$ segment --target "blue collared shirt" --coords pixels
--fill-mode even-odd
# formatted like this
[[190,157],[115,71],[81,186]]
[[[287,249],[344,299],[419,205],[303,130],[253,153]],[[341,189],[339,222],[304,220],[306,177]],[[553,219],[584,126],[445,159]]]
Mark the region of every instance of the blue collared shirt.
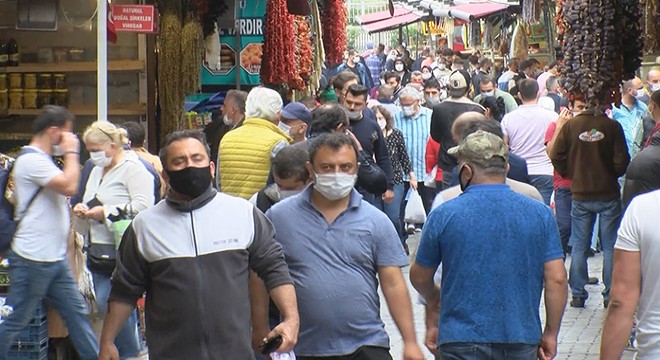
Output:
[[612,111],[612,117],[622,125],[627,143],[629,153],[631,158],[639,152],[642,146],[643,135],[644,129],[643,124],[643,120],[648,114],[648,107],[642,102],[635,98],[635,102],[631,108],[627,108],[623,103],[620,107],[613,106]]
[[381,58],[377,54],[373,54],[364,59],[365,63],[371,74],[372,79],[375,83],[380,77],[380,73],[384,70],[384,65]]
[[379,267],[390,266],[402,267],[408,265],[408,260],[394,227],[386,215],[366,202],[356,190],[352,190],[348,208],[330,225],[311,201],[313,185],[309,185],[301,194],[283,200],[271,208],[266,214],[276,228],[275,238],[282,246],[296,290],[300,320],[300,335],[294,353],[304,356],[337,356],[351,354],[364,345],[389,347],[389,339],[381,319],[377,276]]
[[[430,127],[432,110],[420,106],[419,113],[413,117],[405,117],[402,110],[395,114],[395,127],[399,129],[403,134],[406,147],[412,166],[415,176],[418,181],[423,181],[426,174],[426,165],[425,160],[426,148],[430,133]],[[404,174],[404,181],[410,181],[409,174]]]

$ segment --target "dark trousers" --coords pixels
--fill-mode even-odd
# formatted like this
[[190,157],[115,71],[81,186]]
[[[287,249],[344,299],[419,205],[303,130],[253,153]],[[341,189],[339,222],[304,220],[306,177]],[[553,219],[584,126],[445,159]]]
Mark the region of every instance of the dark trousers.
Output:
[[558,226],[562,246],[565,255],[568,254],[568,245],[571,234],[571,224],[572,220],[571,216],[572,202],[572,194],[570,188],[559,188],[555,190],[555,203],[556,219]]
[[538,357],[538,345],[518,344],[499,344],[453,343],[440,346],[441,359],[444,360],[536,360]]
[[355,352],[351,354],[338,356],[327,356],[323,357],[309,356],[300,356],[296,355],[297,360],[392,360],[392,357],[389,352],[389,349],[380,347],[372,346],[362,346]]

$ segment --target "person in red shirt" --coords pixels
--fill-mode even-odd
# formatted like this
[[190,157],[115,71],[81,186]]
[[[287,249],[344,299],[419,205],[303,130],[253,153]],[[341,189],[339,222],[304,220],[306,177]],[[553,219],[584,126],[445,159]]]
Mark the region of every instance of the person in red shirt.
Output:
[[437,186],[442,184],[443,173],[441,169],[437,167],[438,161],[438,156],[440,149],[440,143],[436,141],[429,137],[427,144],[425,156],[426,169],[426,173],[429,174],[432,172],[434,167],[436,168],[435,180],[436,186],[436,195],[441,189],[442,191],[442,186]]

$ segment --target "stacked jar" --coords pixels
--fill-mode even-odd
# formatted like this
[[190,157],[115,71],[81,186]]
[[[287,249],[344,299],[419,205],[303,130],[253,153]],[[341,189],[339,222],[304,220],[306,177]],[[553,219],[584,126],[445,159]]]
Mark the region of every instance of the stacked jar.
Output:
[[11,73],[6,77],[8,77],[9,91],[8,89],[9,101],[9,109],[23,109],[23,97],[22,78],[22,74],[18,73]]
[[23,108],[28,109],[37,109],[37,74],[27,73],[23,77],[23,86],[24,90],[23,97]]
[[68,106],[68,89],[66,85],[66,79],[65,74],[53,74],[53,81],[54,89],[52,95],[52,105],[64,106]]
[[9,105],[7,80],[7,74],[0,74],[0,111],[7,110]]

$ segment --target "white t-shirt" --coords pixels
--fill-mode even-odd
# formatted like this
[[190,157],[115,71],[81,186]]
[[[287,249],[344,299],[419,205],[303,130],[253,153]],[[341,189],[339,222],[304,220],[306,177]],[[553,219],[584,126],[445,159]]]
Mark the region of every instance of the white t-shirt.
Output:
[[637,317],[638,321],[637,328],[638,360],[660,359],[660,349],[657,345],[660,341],[660,276],[660,261],[660,223],[657,215],[660,210],[660,190],[634,197],[626,211],[619,229],[615,249],[636,252],[640,252],[641,260],[641,292]]
[[[40,149],[35,147],[29,147],[38,152],[32,153],[27,153],[18,157],[13,168],[16,196],[17,196],[16,219],[22,219],[12,244],[12,250],[21,257],[34,261],[47,262],[63,261],[66,257],[66,250],[70,224],[70,214],[66,196],[45,187],[53,178],[62,173],[49,156]],[[45,188],[37,196],[24,215],[25,209],[28,203],[41,186]]]
[[549,124],[556,121],[558,117],[557,113],[545,109],[536,104],[534,105],[521,105],[515,110],[505,115],[501,124],[504,135],[508,137],[511,152],[522,157],[527,161],[528,171],[529,175],[553,175],[553,167],[551,161],[547,155],[545,143],[545,135]]

